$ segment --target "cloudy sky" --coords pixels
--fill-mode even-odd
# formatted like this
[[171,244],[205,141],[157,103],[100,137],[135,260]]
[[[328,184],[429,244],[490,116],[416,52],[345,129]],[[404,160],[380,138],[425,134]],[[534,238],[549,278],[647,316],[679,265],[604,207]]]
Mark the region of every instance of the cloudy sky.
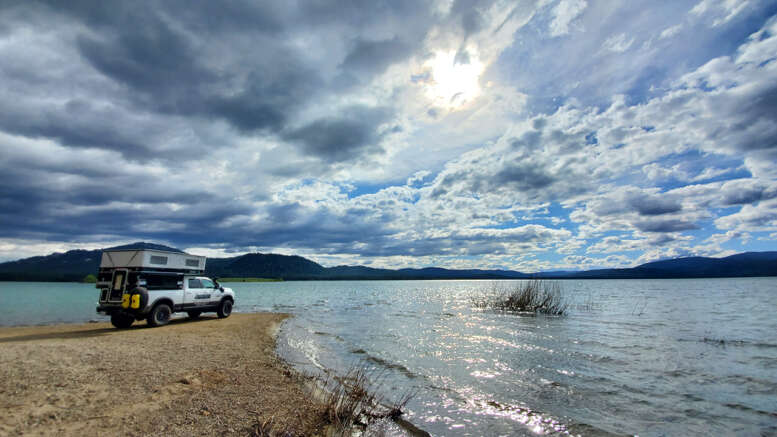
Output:
[[391,268],[424,266],[506,268],[524,271],[630,266],[655,259],[690,255],[719,256],[745,251],[777,250],[777,2],[748,0],[595,1],[587,0],[489,1],[224,1],[111,2],[97,1],[42,2],[2,1],[0,25],[0,261],[78,248],[95,248],[141,240],[165,243],[212,257],[257,251],[304,255],[325,265],[358,264]]

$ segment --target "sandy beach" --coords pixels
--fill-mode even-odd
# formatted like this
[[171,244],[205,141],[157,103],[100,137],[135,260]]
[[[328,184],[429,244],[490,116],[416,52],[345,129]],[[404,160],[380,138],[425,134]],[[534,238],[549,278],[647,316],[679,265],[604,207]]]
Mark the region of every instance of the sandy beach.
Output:
[[57,435],[61,436],[134,435],[250,435],[256,432],[256,426],[269,421],[297,435],[317,434],[320,426],[321,406],[311,401],[302,389],[301,380],[274,354],[275,334],[284,314],[235,314],[226,319],[206,317],[195,321],[184,319],[174,320],[168,326],[150,329],[143,321],[126,330],[117,330],[107,323],[0,328],[0,423],[0,435]]

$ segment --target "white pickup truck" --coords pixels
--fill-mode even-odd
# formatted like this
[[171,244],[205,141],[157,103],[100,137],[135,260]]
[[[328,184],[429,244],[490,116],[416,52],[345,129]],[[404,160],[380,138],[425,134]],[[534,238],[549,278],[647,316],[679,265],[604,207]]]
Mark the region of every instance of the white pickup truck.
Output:
[[197,318],[204,312],[215,312],[219,318],[228,317],[231,313],[235,298],[233,290],[223,287],[216,281],[202,275],[205,264],[205,257],[191,255],[187,253],[143,249],[139,250],[120,250],[103,252],[98,277],[97,287],[101,291],[96,311],[111,316],[111,323],[118,328],[128,328],[137,320],[146,319],[149,326],[159,326],[167,324],[174,312],[186,312],[190,318]]

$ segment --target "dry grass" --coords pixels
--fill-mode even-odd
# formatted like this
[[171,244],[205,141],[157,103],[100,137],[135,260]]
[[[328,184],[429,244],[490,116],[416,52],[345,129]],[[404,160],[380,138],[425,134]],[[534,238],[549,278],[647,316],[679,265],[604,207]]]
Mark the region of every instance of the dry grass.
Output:
[[490,294],[472,299],[474,306],[481,309],[514,312],[525,312],[561,316],[566,314],[568,306],[562,294],[558,283],[539,280],[518,283],[512,289],[503,289],[493,288]]
[[370,372],[366,366],[354,366],[343,376],[319,378],[319,382],[323,385],[327,393],[324,400],[325,408],[325,420],[330,426],[335,435],[351,435],[354,428],[365,430],[373,422],[384,419],[395,420],[402,416],[407,403],[414,397],[415,393],[406,393],[394,402],[387,402],[380,393],[384,375]]
[[356,425],[367,426],[370,414],[375,407],[380,404],[381,399],[375,390],[370,389],[370,381],[365,368],[354,367],[347,372],[345,376],[329,378],[325,383],[328,391],[328,395],[325,401],[327,420],[337,431],[347,431]]
[[274,416],[269,419],[256,423],[253,428],[249,431],[248,435],[251,437],[295,437],[300,435],[280,424],[276,423]]

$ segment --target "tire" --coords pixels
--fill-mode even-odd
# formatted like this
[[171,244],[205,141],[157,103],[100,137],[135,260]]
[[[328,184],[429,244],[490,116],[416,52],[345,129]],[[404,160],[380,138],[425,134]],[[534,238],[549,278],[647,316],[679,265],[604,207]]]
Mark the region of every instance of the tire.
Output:
[[113,326],[119,329],[125,329],[130,328],[134,321],[134,317],[120,312],[115,313],[111,314],[111,322]]
[[201,313],[201,311],[195,310],[191,311],[188,311],[187,313],[189,318],[192,319],[197,319],[200,317]]
[[169,305],[163,303],[155,306],[152,310],[148,315],[147,320],[148,325],[152,327],[162,326],[167,324],[170,320],[171,315],[172,311]]
[[220,303],[217,310],[217,314],[219,318],[224,318],[229,317],[232,311],[232,305],[233,307],[232,301],[228,299],[223,299]]

